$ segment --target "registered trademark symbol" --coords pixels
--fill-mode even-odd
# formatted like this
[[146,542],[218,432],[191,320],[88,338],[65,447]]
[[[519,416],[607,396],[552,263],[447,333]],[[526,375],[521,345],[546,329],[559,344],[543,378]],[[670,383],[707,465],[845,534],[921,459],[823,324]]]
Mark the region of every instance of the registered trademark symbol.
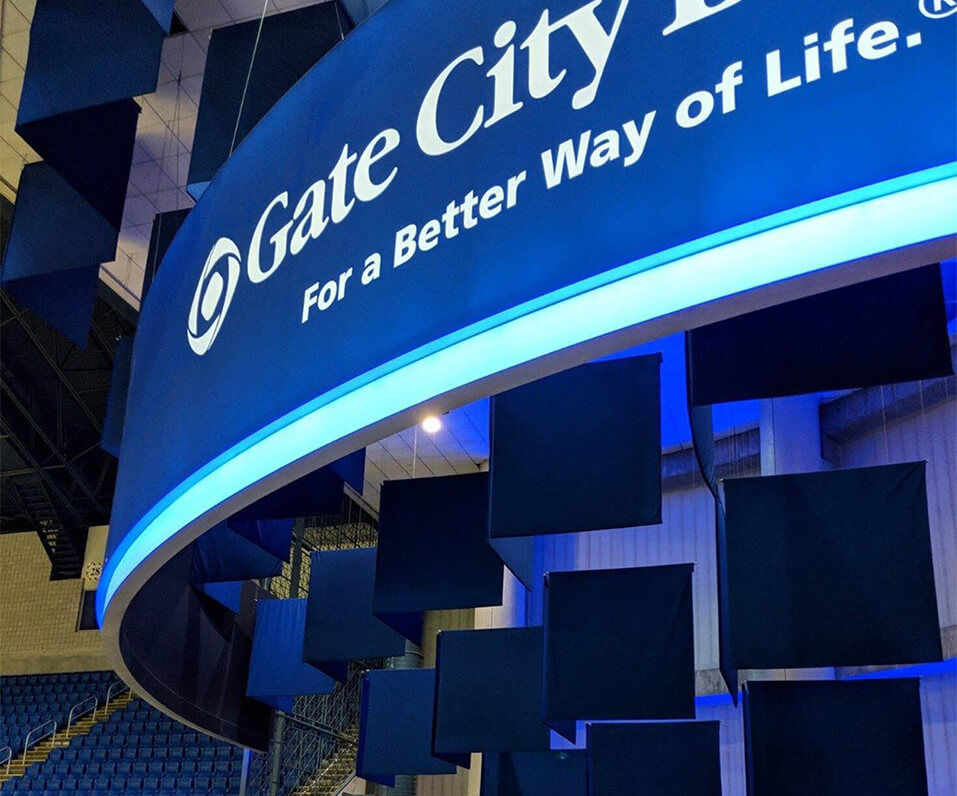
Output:
[[926,17],[933,19],[938,19],[950,16],[957,13],[957,0],[919,0],[919,8],[921,13]]

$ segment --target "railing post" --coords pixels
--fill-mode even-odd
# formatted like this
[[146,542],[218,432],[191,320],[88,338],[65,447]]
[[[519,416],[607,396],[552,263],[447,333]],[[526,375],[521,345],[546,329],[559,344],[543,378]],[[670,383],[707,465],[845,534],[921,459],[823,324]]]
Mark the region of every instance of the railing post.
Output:
[[[30,746],[31,738],[35,732],[51,725],[53,726],[52,735],[55,739],[57,729],[57,725],[56,721],[51,719],[35,727],[29,731],[25,739],[24,746],[23,761],[26,765],[27,754]],[[35,740],[42,740],[48,736],[45,735]]]
[[98,699],[94,696],[90,696],[74,705],[71,709],[68,718],[66,729],[67,734],[72,726],[73,719],[90,712],[89,711],[77,713],[78,710],[92,701],[92,711],[94,714],[98,707]]
[[247,792],[251,760],[252,753],[250,749],[246,748],[243,753],[243,758],[239,791],[239,796],[247,796]]

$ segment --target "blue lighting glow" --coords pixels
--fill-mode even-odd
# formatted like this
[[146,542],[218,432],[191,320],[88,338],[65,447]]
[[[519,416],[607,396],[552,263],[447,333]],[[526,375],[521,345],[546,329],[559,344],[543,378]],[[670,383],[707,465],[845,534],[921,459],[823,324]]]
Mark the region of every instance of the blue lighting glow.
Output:
[[745,224],[632,263],[546,296],[431,344],[312,401],[238,444],[184,482],[140,520],[107,562],[96,602],[101,627],[108,607],[118,588],[152,553],[187,526],[224,501],[288,465],[370,425],[460,387],[558,351],[668,314],[864,257],[957,234],[957,163],[891,180]]

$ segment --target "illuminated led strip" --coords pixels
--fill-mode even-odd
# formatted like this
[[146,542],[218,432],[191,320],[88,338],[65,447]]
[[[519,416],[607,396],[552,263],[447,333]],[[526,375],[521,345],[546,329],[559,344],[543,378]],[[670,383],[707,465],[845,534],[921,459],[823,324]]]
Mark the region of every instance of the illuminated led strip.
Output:
[[297,460],[384,419],[453,390],[549,354],[675,312],[836,265],[911,245],[957,234],[957,164],[948,164],[771,216],[638,261],[541,298],[506,315],[437,342],[416,358],[380,368],[348,392],[341,390],[316,399],[244,441],[179,486],[137,524],[107,562],[97,597],[97,610],[101,626],[109,603],[119,587],[153,552],[196,519],[238,493]]

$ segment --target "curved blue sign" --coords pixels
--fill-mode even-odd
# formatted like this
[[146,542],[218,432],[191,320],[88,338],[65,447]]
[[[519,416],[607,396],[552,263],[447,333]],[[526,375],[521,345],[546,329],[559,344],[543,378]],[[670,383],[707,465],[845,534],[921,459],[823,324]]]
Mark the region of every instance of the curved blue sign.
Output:
[[116,591],[154,552],[218,506],[316,452],[410,407],[562,349],[675,312],[830,266],[955,234],[957,19],[928,17],[924,0],[496,0],[392,0],[331,52],[284,97],[223,167],[173,241],[144,308],[136,340],[122,454],[99,610],[106,627]]

